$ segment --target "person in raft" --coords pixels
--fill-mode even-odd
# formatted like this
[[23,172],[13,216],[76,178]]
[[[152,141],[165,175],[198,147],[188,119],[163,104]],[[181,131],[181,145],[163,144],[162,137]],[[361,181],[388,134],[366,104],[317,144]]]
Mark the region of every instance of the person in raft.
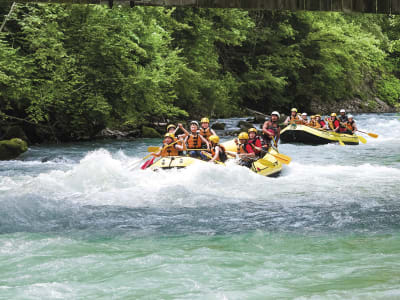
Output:
[[331,117],[328,120],[328,125],[330,130],[337,132],[339,132],[340,128],[340,123],[338,119],[336,113],[331,113]]
[[187,135],[184,141],[186,145],[189,152],[189,156],[197,158],[198,157],[205,160],[206,156],[203,154],[201,152],[202,143],[206,144],[208,150],[210,149],[209,144],[209,143],[204,137],[199,134],[199,125],[197,121],[192,121],[190,124],[190,132],[188,136]]
[[[167,133],[171,133],[175,135],[175,141],[179,139],[180,137],[184,137],[183,138],[189,135],[189,132],[185,129],[181,123],[179,123],[178,125],[178,129],[174,124],[171,124],[167,126]],[[176,133],[180,128],[183,132],[183,134],[176,136]]]
[[210,146],[210,150],[212,157],[209,162],[213,162],[218,161],[225,162],[227,159],[226,151],[224,147],[225,146],[220,145],[219,142],[219,137],[216,135],[211,135],[209,138]]
[[311,115],[310,118],[309,123],[308,121],[307,126],[315,128],[317,125],[316,119],[315,115]]
[[348,115],[347,117],[345,109],[340,109],[340,114],[338,118],[341,123],[346,123],[348,120]]
[[[209,141],[210,136],[215,135],[217,135],[216,134],[213,129],[210,128],[209,125],[210,122],[208,118],[205,117],[201,119],[200,124],[201,128],[200,126],[199,134]],[[202,148],[206,148],[206,144],[204,143],[202,143]]]
[[284,120],[284,125],[295,124],[300,124],[300,119],[297,114],[297,110],[296,108],[292,108],[291,111],[291,115],[287,117],[285,121]]
[[348,115],[348,121],[346,123],[347,133],[350,134],[354,134],[357,130],[356,122],[355,121],[352,115]]
[[172,133],[166,133],[164,136],[163,144],[159,151],[150,155],[152,155],[156,157],[178,156],[180,152],[181,152],[185,150],[185,146],[183,142],[183,138],[181,137],[179,141],[175,139],[175,135]]
[[271,120],[264,122],[262,129],[262,136],[263,146],[268,149],[271,145],[271,141],[273,140],[274,142],[274,146],[277,147],[278,142],[280,138],[280,127],[278,122],[279,122],[280,115],[277,111],[273,111],[271,114]]
[[257,134],[258,132],[256,128],[250,128],[248,131],[249,138],[248,142],[252,148],[256,155],[256,156],[261,157],[265,155],[268,150],[268,145],[265,149],[264,147],[263,149],[262,140]]
[[324,120],[323,121],[320,114],[316,114],[318,115],[315,115],[316,119],[316,124],[315,128],[320,129],[326,129],[326,124]]
[[237,149],[236,153],[227,151],[226,152],[239,158],[239,160],[238,164],[246,167],[251,168],[252,162],[256,159],[256,155],[253,149],[249,143],[248,144],[249,139],[249,135],[245,132],[242,132],[238,135],[238,139],[235,139],[235,143],[237,144]]

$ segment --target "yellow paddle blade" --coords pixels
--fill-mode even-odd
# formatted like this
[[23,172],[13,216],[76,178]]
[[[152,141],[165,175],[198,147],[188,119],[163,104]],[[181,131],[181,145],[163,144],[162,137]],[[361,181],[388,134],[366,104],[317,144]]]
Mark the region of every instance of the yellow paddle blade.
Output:
[[368,133],[369,136],[374,138],[378,138],[380,136],[378,134],[372,133]]
[[280,153],[276,154],[269,153],[273,156],[279,161],[284,164],[289,164],[291,161],[291,157],[288,156]]
[[368,143],[367,142],[367,141],[364,137],[360,136],[357,136],[359,140],[360,141],[364,144]]
[[345,146],[345,145],[342,140],[338,137],[337,136],[338,141],[341,146]]
[[159,151],[161,147],[153,146],[149,146],[147,149],[148,152],[158,152]]

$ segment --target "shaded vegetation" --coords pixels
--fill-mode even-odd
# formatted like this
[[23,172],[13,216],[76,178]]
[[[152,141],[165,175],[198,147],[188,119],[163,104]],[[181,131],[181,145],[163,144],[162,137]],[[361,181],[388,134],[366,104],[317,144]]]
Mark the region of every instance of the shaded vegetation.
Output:
[[[154,122],[190,118],[230,116],[240,114],[243,106],[267,112],[272,109],[287,110],[293,105],[306,109],[311,101],[329,102],[358,96],[367,103],[376,96],[391,105],[398,105],[400,93],[400,18],[388,16],[332,13],[248,11],[233,9],[175,9],[142,7],[109,9],[105,6],[87,5],[71,5],[19,4],[0,36],[0,125],[19,124],[24,126],[33,141],[53,140],[67,141],[93,136],[105,127],[132,129],[150,125]],[[2,6],[0,12],[6,14],[9,8]]]

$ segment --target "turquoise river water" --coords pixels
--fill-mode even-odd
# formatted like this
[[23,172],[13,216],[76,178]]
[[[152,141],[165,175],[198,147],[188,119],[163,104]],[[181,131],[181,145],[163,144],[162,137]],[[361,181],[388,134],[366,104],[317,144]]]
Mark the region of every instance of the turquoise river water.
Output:
[[[400,299],[400,119],[394,114],[379,115],[355,115],[360,129],[380,134],[378,139],[367,138],[368,144],[342,147],[336,144],[313,146],[283,144],[279,147],[281,152],[292,157],[292,161],[278,178],[264,178],[232,163],[225,167],[212,164],[165,172],[130,170],[128,166],[147,154],[147,146],[160,144],[160,140],[112,141],[33,146],[18,160],[0,162],[0,299]],[[225,120],[232,129],[235,125],[236,119]]]

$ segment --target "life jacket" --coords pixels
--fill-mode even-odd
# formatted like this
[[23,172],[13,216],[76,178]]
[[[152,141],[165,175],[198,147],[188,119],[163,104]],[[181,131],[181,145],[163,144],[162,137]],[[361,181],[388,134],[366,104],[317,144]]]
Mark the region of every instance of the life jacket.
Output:
[[340,123],[338,119],[335,119],[335,121],[332,121],[330,118],[328,121],[329,126],[331,130],[335,130],[339,125],[340,127]]
[[237,147],[237,152],[238,154],[249,153],[246,148],[248,147],[246,146],[250,144],[247,143],[243,143],[245,144],[238,144]]
[[307,125],[307,126],[312,127],[316,127],[317,125],[316,126],[317,122],[314,120],[310,120]]
[[191,133],[188,138],[187,141],[187,147],[190,149],[200,149],[202,144],[202,141],[199,134],[198,134],[195,136]]
[[314,126],[313,127],[318,129],[319,128],[323,127],[322,126],[320,122],[322,121],[317,121],[317,119],[314,123]]
[[221,162],[225,162],[227,159],[226,151],[224,146],[218,144],[216,145],[215,146],[211,148],[211,153],[214,158],[215,152],[215,147],[219,146],[220,150],[219,155],[219,159]]
[[175,147],[176,144],[170,146],[166,146],[162,149],[161,154],[162,157],[171,156],[178,156],[179,154],[179,152]]
[[302,124],[302,120],[296,115],[295,117],[291,116],[290,117],[290,124]]
[[[257,147],[262,147],[263,143],[262,139],[258,136],[257,136],[253,139],[249,139],[248,141],[248,145],[249,143],[255,153],[257,154],[261,151],[254,148],[257,146]],[[256,145],[257,140],[260,141],[260,145],[258,146]]]
[[319,124],[320,127],[316,127],[319,128],[323,127],[321,128],[325,127],[326,124],[325,121],[323,121],[322,119],[318,121],[317,124]]
[[347,121],[346,124],[346,128],[351,131],[355,130],[354,129],[354,128],[353,124],[355,123],[354,119],[353,121],[349,122],[351,121]]
[[205,128],[207,129],[201,128],[200,129],[199,134],[203,136],[207,141],[212,134],[210,130],[210,128]]

